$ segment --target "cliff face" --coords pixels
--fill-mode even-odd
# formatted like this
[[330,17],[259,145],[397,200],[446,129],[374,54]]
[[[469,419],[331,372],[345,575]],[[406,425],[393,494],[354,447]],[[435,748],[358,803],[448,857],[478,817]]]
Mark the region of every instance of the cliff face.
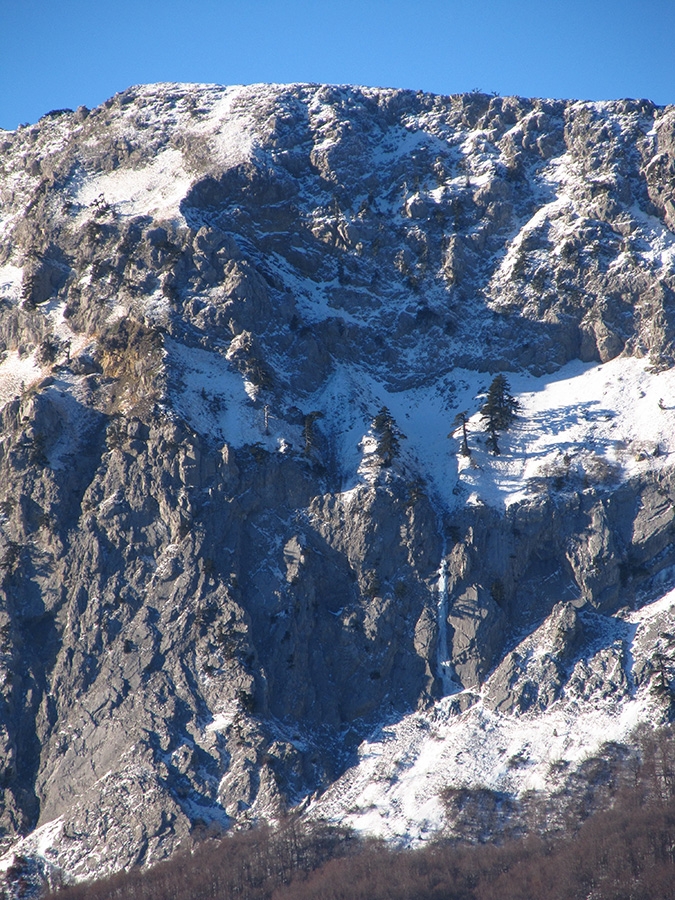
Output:
[[[162,858],[210,824],[225,828],[276,813],[336,784],[309,812],[361,822],[344,798],[360,778],[355,750],[380,722],[399,723],[395,746],[419,760],[421,731],[442,720],[445,746],[468,747],[487,719],[503,728],[554,709],[583,713],[626,715],[614,736],[625,738],[629,725],[670,715],[673,645],[663,638],[671,604],[642,608],[668,593],[674,573],[673,510],[675,279],[675,112],[641,101],[592,104],[301,85],[236,88],[160,85],[130,89],[93,111],[59,112],[0,138],[0,362],[1,757],[3,836],[42,869],[79,877]],[[507,373],[521,409],[496,458],[487,453],[479,413],[492,373]],[[394,413],[392,458],[373,419],[383,405]],[[467,412],[471,457],[462,456],[455,415]],[[528,786],[514,764],[497,786],[516,792]],[[457,779],[472,784],[480,775],[447,770],[432,796]],[[418,834],[414,809],[397,835]],[[597,751],[603,735],[584,733],[588,754]]]

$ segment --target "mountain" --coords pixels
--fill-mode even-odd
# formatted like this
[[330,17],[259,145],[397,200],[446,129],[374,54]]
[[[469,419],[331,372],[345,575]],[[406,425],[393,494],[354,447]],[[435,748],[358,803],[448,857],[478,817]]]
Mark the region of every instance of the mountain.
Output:
[[[93,110],[54,110],[34,125],[0,133],[0,460],[2,860],[8,882],[87,878],[166,857],[203,834],[252,824],[292,808],[409,845],[439,833],[477,838],[499,824],[468,821],[456,791],[497,796],[506,810],[532,791],[562,802],[583,784],[602,793],[596,761],[635,751],[639,734],[673,716],[675,683],[675,111],[642,100],[590,103],[313,85],[230,87],[164,84],[129,89]],[[495,374],[503,375],[518,413],[491,453],[481,409]]]

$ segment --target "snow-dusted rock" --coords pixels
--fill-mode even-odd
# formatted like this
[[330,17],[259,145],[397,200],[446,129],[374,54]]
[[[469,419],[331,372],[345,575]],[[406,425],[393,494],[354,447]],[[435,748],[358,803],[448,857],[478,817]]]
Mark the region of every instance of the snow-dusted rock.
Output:
[[[4,780],[0,824],[8,871],[22,852],[36,877],[81,877],[154,861],[191,841],[194,829],[250,823],[317,796],[308,811],[410,842],[452,825],[440,798],[447,788],[551,791],[551,766],[575,772],[607,740],[630,740],[630,728],[671,714],[673,674],[669,596],[675,573],[673,454],[675,450],[675,241],[672,204],[675,115],[648,102],[584,103],[312,85],[230,87],[168,84],[133,88],[94,109],[52,115],[0,137],[0,760]],[[480,410],[492,376],[505,372],[520,409],[496,456],[488,453]],[[396,422],[399,446],[389,466],[371,422],[384,405]],[[456,413],[465,412],[469,454],[462,455]]]

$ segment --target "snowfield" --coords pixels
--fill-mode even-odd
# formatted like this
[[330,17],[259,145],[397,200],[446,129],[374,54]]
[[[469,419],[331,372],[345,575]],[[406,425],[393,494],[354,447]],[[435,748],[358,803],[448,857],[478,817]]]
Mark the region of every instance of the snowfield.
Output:
[[23,268],[12,265],[0,266],[0,301],[18,302],[21,297],[23,278]]
[[564,479],[576,476],[583,482],[595,484],[620,480],[646,468],[662,467],[675,448],[675,370],[654,371],[646,358],[620,357],[602,365],[571,362],[554,375],[537,379],[521,375],[510,377],[511,388],[520,405],[520,411],[511,428],[500,436],[500,455],[496,457],[486,452],[479,414],[471,417],[469,429],[473,460],[459,459],[459,482],[470,494],[470,501],[505,506],[523,499],[543,480]]
[[[216,171],[226,170],[253,158],[260,144],[261,123],[256,116],[256,105],[275,95],[275,85],[232,86],[196,85],[177,101],[177,95],[184,93],[185,85],[167,84],[152,86],[152,95],[163,94],[170,108],[174,127],[180,127],[193,138],[202,142],[211,167]],[[87,218],[91,210],[101,209],[105,203],[123,217],[150,215],[159,220],[170,220],[185,224],[180,205],[198,176],[191,170],[181,150],[172,147],[164,149],[147,165],[136,168],[120,167],[109,172],[79,173],[69,188],[75,202],[83,208],[79,225]],[[192,96],[199,97],[200,106],[196,116]],[[157,119],[151,116],[145,122],[146,126],[159,124]],[[151,91],[141,86],[138,91],[140,97]]]
[[[675,370],[655,371],[647,358],[620,357],[602,365],[573,361],[552,375],[538,377],[520,373],[508,375],[510,387],[520,406],[516,420],[499,438],[500,455],[487,451],[480,409],[492,377],[459,368],[435,384],[393,393],[369,372],[338,367],[327,384],[303,404],[304,411],[327,409],[326,417],[317,424],[335,446],[347,491],[378,478],[373,455],[377,446],[369,426],[383,404],[389,408],[402,432],[400,468],[409,477],[424,475],[437,499],[448,509],[464,503],[506,507],[557,481],[577,486],[611,484],[643,470],[664,467],[675,450]],[[269,450],[301,446],[301,432],[283,421],[284,410],[270,409],[269,434],[265,434],[263,405],[222,355],[184,348],[168,341],[169,355],[183,376],[176,405],[197,430],[225,439],[235,447],[260,442]],[[467,411],[470,458],[459,455],[461,432],[454,424],[455,414]]]

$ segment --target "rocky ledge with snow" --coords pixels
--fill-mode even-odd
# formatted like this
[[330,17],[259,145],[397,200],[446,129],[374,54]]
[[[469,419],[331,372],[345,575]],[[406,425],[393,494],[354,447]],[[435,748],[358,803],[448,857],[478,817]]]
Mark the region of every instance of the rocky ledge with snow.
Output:
[[[54,111],[34,125],[0,133],[0,564],[2,843],[7,878],[79,879],[161,859],[209,829],[243,827],[292,807],[410,844],[439,833],[472,836],[451,792],[489,789],[516,800],[531,791],[560,795],[608,741],[632,747],[636,728],[656,725],[673,714],[675,541],[673,524],[675,415],[675,111],[644,101],[589,103],[308,85],[234,87],[165,84],[130,89],[94,110]],[[481,412],[492,377],[503,373],[520,407],[492,455]]]

